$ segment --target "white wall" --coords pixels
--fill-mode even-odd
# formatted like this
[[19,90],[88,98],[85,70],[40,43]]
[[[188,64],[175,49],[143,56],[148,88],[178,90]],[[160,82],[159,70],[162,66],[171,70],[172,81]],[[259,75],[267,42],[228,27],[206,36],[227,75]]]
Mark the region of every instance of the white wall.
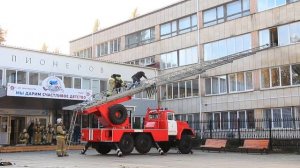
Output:
[[110,78],[111,74],[116,73],[121,74],[123,79],[131,81],[131,76],[137,72],[141,70],[145,72],[146,76],[150,78],[155,76],[155,69],[149,68],[144,68],[131,66],[123,64],[119,64],[85,59],[69,56],[46,53],[41,52],[22,49],[3,46],[0,46],[0,59],[1,57],[0,66],[2,68],[13,69],[31,71],[35,71],[51,73],[60,74],[66,74],[70,75],[87,77],[105,79]]

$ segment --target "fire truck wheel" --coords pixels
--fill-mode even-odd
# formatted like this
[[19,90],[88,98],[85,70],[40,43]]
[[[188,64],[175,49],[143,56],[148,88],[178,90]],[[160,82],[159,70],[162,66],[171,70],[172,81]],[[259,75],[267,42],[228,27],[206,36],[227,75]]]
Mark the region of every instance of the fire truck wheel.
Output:
[[152,139],[150,135],[148,134],[140,134],[136,137],[135,142],[135,147],[138,152],[142,154],[148,153],[150,150],[152,146]]
[[120,104],[115,104],[117,105],[114,105],[110,107],[109,108],[109,118],[112,123],[118,125],[124,123],[127,118],[128,114],[127,115],[127,110],[124,106]]
[[158,143],[158,144],[163,151],[165,153],[166,153],[170,150],[171,146],[169,142],[162,142]]
[[119,143],[118,142],[118,147],[119,147],[121,151],[124,155],[129,154],[133,151],[134,147],[134,141],[133,137],[129,134],[124,134],[121,139]]
[[103,155],[107,154],[111,151],[111,147],[108,145],[100,145],[100,144],[96,146],[96,151],[101,154]]
[[190,135],[182,135],[182,137],[180,141],[179,140],[179,144],[178,148],[180,152],[180,153],[185,154],[187,154],[191,152],[192,146],[192,139]]

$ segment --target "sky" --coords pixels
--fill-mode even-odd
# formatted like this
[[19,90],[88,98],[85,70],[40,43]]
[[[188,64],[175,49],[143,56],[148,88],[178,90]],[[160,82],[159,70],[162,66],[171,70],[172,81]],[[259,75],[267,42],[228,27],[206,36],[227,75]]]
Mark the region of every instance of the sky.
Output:
[[60,53],[69,54],[69,41],[73,40],[86,35],[92,33],[96,19],[100,20],[100,28],[106,28],[127,20],[129,19],[133,10],[137,8],[137,13],[141,15],[177,2],[181,0],[0,0],[1,9],[0,10],[0,27],[7,31],[6,40],[5,45],[27,48],[36,50],[40,50],[44,42],[48,47],[48,51],[54,51],[55,49],[59,49]]

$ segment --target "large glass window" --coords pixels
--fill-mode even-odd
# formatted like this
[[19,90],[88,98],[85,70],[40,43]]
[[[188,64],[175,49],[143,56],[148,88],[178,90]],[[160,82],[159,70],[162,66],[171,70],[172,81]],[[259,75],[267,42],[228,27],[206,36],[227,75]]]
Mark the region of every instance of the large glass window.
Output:
[[197,48],[198,47],[190,47],[192,48],[188,48],[177,51],[175,51],[163,54],[160,57],[161,62],[160,63],[160,68],[163,69],[167,69],[176,67],[181,66],[189,65],[191,64],[198,63]]
[[279,6],[284,5],[286,4],[286,0],[258,0],[257,3],[258,10],[259,12],[262,11],[274,8]]
[[162,90],[161,88],[161,92],[165,92],[164,91],[165,88],[167,91],[167,99],[186,98],[184,97],[199,96],[198,79],[193,79],[195,80],[189,80],[185,81],[175,82],[171,84],[164,85],[163,88]]
[[48,76],[48,74],[44,73],[39,73],[39,85],[42,85],[42,83]]
[[112,40],[109,42],[110,46],[109,54],[113,53],[121,51],[120,50],[120,43],[121,39],[119,38]]
[[299,85],[300,83],[300,64],[298,64],[290,66],[293,68],[291,68],[292,70],[292,84],[295,85]]
[[38,77],[38,73],[30,72],[29,73],[29,85],[38,85],[38,80],[39,82]]
[[251,90],[253,89],[253,87],[252,72],[248,71],[249,72],[240,72],[233,74],[229,74],[230,93],[231,92],[236,92]]
[[72,77],[66,77],[65,75],[64,80],[64,84],[66,88],[72,88]]
[[275,67],[268,69],[270,68],[265,68],[261,70],[261,87],[264,88],[276,87],[283,86],[290,86],[291,84],[291,79],[290,66],[283,66],[279,67]]
[[300,22],[296,22],[291,24],[280,26],[278,28],[278,35],[279,45],[282,46],[286,45],[300,42]]
[[[293,128],[293,123],[292,119],[293,115],[293,112],[291,107],[285,107],[283,108],[279,108],[265,109],[264,111],[264,115],[265,119],[270,119],[272,123],[272,128]],[[268,122],[265,122],[264,126],[266,127],[264,128],[269,128]]]
[[100,80],[92,80],[92,89],[91,87],[92,91],[92,92],[94,95],[100,93]]
[[16,83],[16,70],[6,70],[6,83]]
[[185,81],[180,81],[179,84],[179,92],[180,98],[182,98],[186,97],[185,90]]
[[249,15],[250,13],[250,4],[249,0],[236,0],[238,1],[231,2],[221,6],[207,10],[203,12],[203,17],[204,27],[217,24],[229,20],[235,19],[240,17]]
[[153,26],[152,28],[151,28],[137,32],[130,34],[125,36],[125,48],[131,48],[136,47],[143,44],[149,43],[153,41],[154,41],[155,37],[155,30]]
[[192,80],[193,96],[199,96],[199,79],[196,79]]
[[73,81],[74,85],[74,88],[77,89],[81,89],[81,78],[74,78],[74,83]]
[[[176,35],[192,31],[192,30],[196,30],[197,26],[197,17],[195,13],[194,15],[193,15],[176,20],[160,25],[160,33],[161,39],[167,38],[172,36],[176,36]],[[178,30],[177,28],[178,26]]]
[[173,95],[174,99],[179,98],[179,93],[178,89],[179,89],[177,81],[176,83],[173,83]]
[[237,53],[243,51],[251,49],[251,36],[250,34],[246,34],[244,35],[238,36],[222,40],[205,44],[204,45],[204,60],[206,61],[215,59],[223,57],[229,55]]
[[91,89],[91,81],[92,80],[88,79],[83,78],[82,81],[82,89]]
[[205,89],[206,89],[205,91],[206,95],[215,94],[219,94],[226,93],[227,91],[227,77],[225,76],[221,76],[217,77],[213,77],[207,78],[205,80]]
[[268,68],[264,68],[266,69],[262,69],[261,72],[261,87],[264,88],[270,88],[270,73]]
[[173,91],[172,84],[167,84],[167,99],[173,99]]
[[77,52],[76,51],[74,55],[77,56],[79,56],[81,58],[92,58],[92,48],[91,47]]
[[17,83],[20,84],[26,84],[26,76],[27,72],[23,71],[17,71]]

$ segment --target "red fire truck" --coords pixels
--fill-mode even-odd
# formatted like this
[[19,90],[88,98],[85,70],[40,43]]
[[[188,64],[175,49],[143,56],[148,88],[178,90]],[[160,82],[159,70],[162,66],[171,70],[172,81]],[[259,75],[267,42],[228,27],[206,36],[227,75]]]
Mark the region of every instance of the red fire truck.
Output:
[[114,100],[98,106],[93,106],[84,110],[82,114],[90,114],[92,113],[96,115],[103,126],[103,128],[82,128],[82,141],[86,141],[101,154],[107,154],[113,149],[117,150],[117,155],[120,156],[130,154],[134,148],[140,153],[143,154],[148,153],[152,147],[156,147],[160,154],[168,152],[171,147],[177,147],[180,153],[185,154],[191,153],[192,145],[192,138],[194,135],[193,131],[186,122],[175,120],[174,112],[170,110],[156,109],[147,109],[144,121],[144,129],[132,129],[130,119],[128,116],[127,110],[121,103],[130,100],[132,96],[127,96],[122,98]]

